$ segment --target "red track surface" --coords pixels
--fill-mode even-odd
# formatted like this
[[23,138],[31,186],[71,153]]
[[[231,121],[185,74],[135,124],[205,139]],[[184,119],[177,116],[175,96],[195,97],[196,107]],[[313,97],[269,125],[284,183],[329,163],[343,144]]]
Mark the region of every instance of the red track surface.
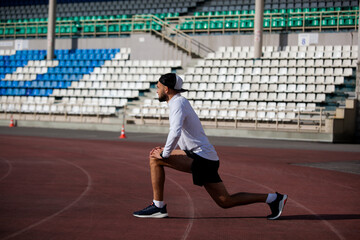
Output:
[[190,175],[167,169],[166,198],[170,219],[140,219],[132,216],[132,212],[148,205],[152,198],[147,156],[152,147],[159,144],[115,141],[76,140],[33,137],[0,136],[0,239],[148,239],[328,239],[360,239],[360,175],[351,174],[313,168],[290,165],[290,163],[349,161],[360,160],[359,153],[231,147],[216,147],[221,160],[220,174],[230,191],[267,192],[280,191],[290,196],[281,219],[277,221],[266,220],[265,216],[269,214],[269,208],[264,204],[249,205],[225,210],[217,207],[212,201],[203,188],[194,186]]

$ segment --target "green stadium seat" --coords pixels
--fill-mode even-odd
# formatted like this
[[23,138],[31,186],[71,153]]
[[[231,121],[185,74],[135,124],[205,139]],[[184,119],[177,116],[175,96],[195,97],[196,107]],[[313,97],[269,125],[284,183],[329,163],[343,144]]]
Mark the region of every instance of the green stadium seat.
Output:
[[223,27],[223,22],[221,21],[211,21],[210,24],[210,29],[222,29]]
[[144,24],[140,23],[136,23],[135,25],[134,23],[134,30],[140,30],[144,29]]
[[41,34],[47,34],[47,27],[39,27],[38,29],[38,33]]
[[119,32],[119,28],[120,30],[119,26],[120,25],[109,25],[109,32]]
[[269,28],[270,26],[270,19],[264,19],[263,23],[263,27],[265,28]]
[[94,31],[94,26],[92,25],[86,25],[84,28],[84,33],[93,33]]
[[16,28],[16,34],[25,34],[25,28],[23,27],[18,28],[20,27]]
[[34,27],[27,27],[26,32],[28,34],[36,34],[36,28]]
[[203,28],[203,22],[196,22],[195,25],[195,29],[198,30],[202,30]]
[[6,28],[5,30],[5,34],[8,35],[13,35],[14,33],[14,28]]
[[96,32],[101,32],[99,33],[107,32],[107,27],[104,25],[96,25]]
[[329,26],[336,26],[337,24],[337,18],[336,17],[332,17],[327,21],[329,22],[327,22]]
[[120,30],[121,28],[121,32],[127,32],[131,31],[131,25],[129,24],[122,24]]

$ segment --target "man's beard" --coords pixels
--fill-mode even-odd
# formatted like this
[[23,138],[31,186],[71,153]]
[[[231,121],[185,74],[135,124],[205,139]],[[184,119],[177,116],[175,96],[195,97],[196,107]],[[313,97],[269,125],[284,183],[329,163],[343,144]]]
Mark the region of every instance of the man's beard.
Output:
[[158,99],[160,102],[164,102],[168,100],[168,96],[165,94],[160,95],[162,96],[159,95]]

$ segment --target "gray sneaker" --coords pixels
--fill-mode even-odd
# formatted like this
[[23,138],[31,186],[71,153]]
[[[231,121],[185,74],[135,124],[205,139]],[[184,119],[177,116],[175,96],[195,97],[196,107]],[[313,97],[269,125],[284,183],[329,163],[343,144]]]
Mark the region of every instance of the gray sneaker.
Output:
[[280,217],[281,214],[286,203],[288,197],[286,196],[288,195],[283,195],[277,192],[276,191],[277,196],[275,200],[273,202],[269,203],[268,204],[271,210],[272,214],[266,217],[270,220],[274,220]]

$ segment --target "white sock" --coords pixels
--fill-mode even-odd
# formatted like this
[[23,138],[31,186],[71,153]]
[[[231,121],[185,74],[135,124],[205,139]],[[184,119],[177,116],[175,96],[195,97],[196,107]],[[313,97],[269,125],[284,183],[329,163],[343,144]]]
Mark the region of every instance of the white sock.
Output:
[[153,201],[156,207],[161,208],[165,207],[164,206],[164,201],[160,201],[154,200]]
[[277,194],[275,193],[269,193],[267,199],[266,198],[266,203],[270,203],[276,200]]

